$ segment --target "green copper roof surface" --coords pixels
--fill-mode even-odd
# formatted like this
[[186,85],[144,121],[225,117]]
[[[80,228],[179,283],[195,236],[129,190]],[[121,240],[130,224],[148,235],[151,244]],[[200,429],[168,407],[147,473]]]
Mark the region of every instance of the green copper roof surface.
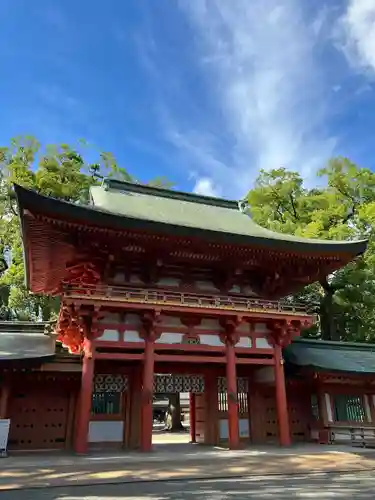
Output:
[[202,196],[122,182],[110,181],[106,180],[103,185],[91,188],[91,195],[93,206],[98,209],[115,214],[135,219],[189,228],[265,239],[269,240],[316,245],[322,246],[329,252],[334,245],[336,250],[345,251],[348,246],[358,246],[358,254],[364,252],[366,245],[366,241],[351,242],[310,239],[270,231],[256,224],[247,213],[241,212],[238,201],[233,201]]
[[105,180],[102,186],[91,187],[91,205],[87,206],[75,204],[45,196],[17,185],[14,186],[23,228],[25,211],[29,211],[98,227],[142,231],[150,233],[191,237],[217,243],[224,243],[272,248],[274,247],[291,252],[324,254],[336,257],[341,254],[346,262],[365,252],[367,241],[340,241],[309,239],[273,232],[263,228],[253,222],[247,210],[240,210],[239,202],[202,196],[123,182]]
[[284,350],[284,359],[288,363],[302,367],[311,368],[317,371],[348,372],[352,373],[365,374],[375,373],[375,345],[371,344],[320,341],[305,339],[297,339]]

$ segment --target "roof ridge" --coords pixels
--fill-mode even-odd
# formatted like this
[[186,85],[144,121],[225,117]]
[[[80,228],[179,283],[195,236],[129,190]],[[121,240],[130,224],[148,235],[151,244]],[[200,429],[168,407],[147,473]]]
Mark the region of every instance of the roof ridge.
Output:
[[126,181],[120,181],[108,178],[104,178],[102,185],[106,188],[116,191],[125,191],[135,193],[153,195],[157,197],[160,197],[201,204],[216,206],[226,208],[239,210],[238,205],[239,201],[216,197],[176,190],[134,183]]

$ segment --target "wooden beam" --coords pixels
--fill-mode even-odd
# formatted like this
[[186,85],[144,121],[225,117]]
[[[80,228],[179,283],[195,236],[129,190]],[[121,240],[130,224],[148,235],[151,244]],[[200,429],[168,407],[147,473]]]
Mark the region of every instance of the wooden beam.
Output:
[[159,354],[155,354],[155,362],[172,362],[195,363],[202,363],[200,364],[209,363],[225,363],[225,356],[221,356],[215,357],[211,356],[183,355]]
[[273,365],[276,363],[275,362],[274,358],[241,358],[237,357],[236,360],[236,364],[253,365]]
[[114,360],[143,360],[144,358],[144,353],[120,353],[116,352],[116,353],[112,352],[110,353],[96,352],[95,355],[95,359]]

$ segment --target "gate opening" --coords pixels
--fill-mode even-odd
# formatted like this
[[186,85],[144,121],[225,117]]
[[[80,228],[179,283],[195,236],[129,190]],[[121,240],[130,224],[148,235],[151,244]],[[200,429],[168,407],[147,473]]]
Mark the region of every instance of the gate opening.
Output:
[[204,377],[200,375],[194,375],[186,374],[182,375],[176,374],[154,374],[154,381],[153,404],[153,432],[152,441],[153,445],[184,445],[193,444],[197,441],[195,420],[196,416],[195,402],[198,395],[203,397],[204,391]]

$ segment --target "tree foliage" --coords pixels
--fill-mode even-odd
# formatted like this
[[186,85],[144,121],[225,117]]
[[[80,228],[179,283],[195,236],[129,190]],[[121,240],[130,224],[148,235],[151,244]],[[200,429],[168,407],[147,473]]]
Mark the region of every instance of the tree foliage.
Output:
[[[282,168],[269,171],[261,171],[254,187],[247,195],[254,220],[261,225],[275,231],[311,238],[345,240],[361,238],[369,239],[368,250],[365,255],[320,282],[308,286],[292,299],[304,302],[311,307],[315,307],[321,321],[306,334],[324,338],[366,341],[375,341],[375,244],[373,230],[375,222],[375,174],[368,169],[360,168],[346,158],[333,158],[319,173],[320,179],[319,187],[310,188],[305,186],[300,175]],[[139,183],[124,167],[120,167],[112,154],[107,152],[98,153],[98,160],[90,163],[84,159],[85,145],[74,147],[64,144],[42,147],[34,137],[20,137],[12,140],[8,146],[0,148],[0,319],[50,319],[57,311],[59,306],[58,299],[31,294],[25,289],[22,247],[17,210],[13,194],[13,182],[33,189],[43,194],[76,203],[84,204],[88,202],[90,186],[97,184],[105,177]],[[161,187],[172,187],[163,177],[149,181],[150,185]]]
[[[81,143],[79,148],[74,148],[66,144],[52,145],[42,148],[39,142],[33,137],[21,137],[11,140],[10,145],[0,148],[0,319],[51,319],[59,308],[59,299],[30,294],[24,286],[24,270],[22,244],[17,211],[13,191],[13,183],[36,190],[40,193],[74,203],[84,204],[88,202],[90,186],[100,183],[104,176],[130,182],[139,182],[124,168],[119,166],[114,156],[107,152],[100,153],[97,162],[87,163],[84,158],[85,144]],[[157,178],[149,183],[159,187],[172,187],[164,178]]]
[[322,184],[317,188],[309,188],[305,186],[300,175],[282,168],[269,171],[261,171],[254,187],[248,194],[248,199],[254,220],[261,225],[275,231],[311,238],[335,240],[369,239],[369,245],[366,254],[320,282],[309,286],[293,298],[316,308],[320,321],[315,327],[309,330],[306,334],[334,340],[375,341],[375,253],[373,229],[375,221],[375,174],[368,169],[360,168],[346,158],[339,157],[333,159],[318,173]]

